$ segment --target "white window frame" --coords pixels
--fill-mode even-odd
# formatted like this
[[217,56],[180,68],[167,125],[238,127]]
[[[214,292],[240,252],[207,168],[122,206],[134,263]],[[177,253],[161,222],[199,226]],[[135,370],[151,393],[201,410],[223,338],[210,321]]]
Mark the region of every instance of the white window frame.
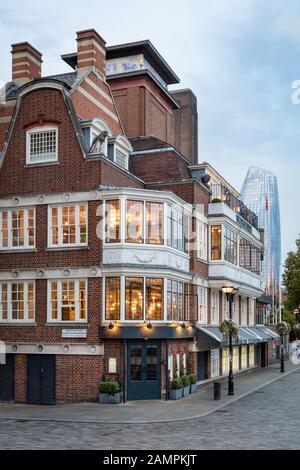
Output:
[[204,221],[198,220],[197,221],[197,257],[202,260],[207,261],[208,259],[208,225],[203,222]]
[[174,376],[174,361],[173,356],[174,355],[170,354],[168,356],[168,369],[170,380],[173,380]]
[[252,326],[256,325],[255,324],[255,304],[256,302],[254,298],[249,298],[249,317],[248,324]]
[[208,313],[207,302],[208,296],[207,291],[208,291],[206,287],[198,286],[198,323],[207,325],[208,321]]
[[241,297],[241,325],[247,325],[247,320],[248,314],[247,309],[248,311],[247,298],[245,297]]
[[240,364],[241,370],[244,370],[248,368],[248,346],[246,345],[242,345],[241,348],[241,366]]
[[215,349],[211,350],[211,378],[214,378],[219,376],[220,374],[220,350],[218,349]]
[[[48,248],[60,248],[75,247],[80,246],[80,247],[88,245],[88,204],[85,202],[75,202],[77,203],[72,203],[52,205],[48,205]],[[75,243],[63,243],[62,217],[62,209],[66,207],[71,207],[75,207]],[[83,206],[86,208],[86,241],[80,244],[80,207]],[[53,245],[52,241],[52,209],[56,208],[58,211],[58,243]]]
[[[59,323],[68,324],[74,324],[81,323],[86,324],[88,321],[88,279],[84,278],[80,279],[75,279],[70,278],[66,279],[49,279],[47,289],[47,322],[50,323],[61,324]],[[62,320],[62,282],[74,282],[75,286],[75,320]],[[58,306],[58,319],[52,319],[52,293],[51,286],[53,282],[57,283],[57,292],[58,294],[57,298]],[[80,283],[85,282],[86,311],[86,319],[80,319]]]
[[[46,126],[35,127],[28,130],[27,129],[26,136],[26,164],[29,165],[40,165],[40,164],[56,162],[58,161],[58,128],[57,126],[53,126],[45,125]],[[53,132],[54,131],[55,132],[56,144],[56,149],[55,156],[51,157],[44,159],[46,158],[40,159],[42,160],[31,161],[30,146],[31,135],[34,134],[49,132]]]
[[[26,281],[19,281],[15,280],[13,281],[0,281],[0,323],[4,324],[8,323],[19,324],[35,324],[35,305],[36,295],[35,293],[36,289],[34,280]],[[24,319],[12,319],[12,284],[24,284]],[[7,285],[7,319],[2,319],[2,310],[3,306],[2,301],[2,288],[3,284]],[[28,288],[29,284],[33,284],[33,319],[29,319],[28,316],[29,311]]]
[[219,291],[216,289],[211,289],[211,324],[219,324]]
[[[19,206],[14,208],[0,209],[0,250],[3,251],[10,250],[14,250],[19,251],[17,250],[35,249],[36,245],[36,210],[34,206],[30,207],[23,207]],[[24,210],[24,245],[20,246],[13,246],[12,227],[12,213],[15,211],[19,211]],[[28,211],[33,210],[34,227],[33,225],[34,232],[34,244],[29,246],[29,242],[28,229],[29,231],[28,222]],[[7,220],[8,242],[8,246],[6,247],[3,246],[2,217],[3,212],[7,212]]]

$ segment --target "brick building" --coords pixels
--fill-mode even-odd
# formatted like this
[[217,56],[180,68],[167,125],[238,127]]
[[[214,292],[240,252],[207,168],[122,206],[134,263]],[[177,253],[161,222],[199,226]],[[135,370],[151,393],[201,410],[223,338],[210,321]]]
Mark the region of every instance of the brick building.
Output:
[[165,394],[167,382],[183,369],[195,370],[199,382],[228,374],[228,346],[217,326],[228,313],[228,306],[222,293],[222,285],[232,282],[240,289],[234,305],[234,317],[241,327],[234,351],[234,366],[236,371],[268,364],[270,345],[277,335],[262,325],[256,325],[255,302],[262,292],[260,285],[260,258],[263,248],[255,215],[242,205],[235,190],[207,163],[197,164],[197,101],[191,90],[169,91],[168,86],[180,81],[149,40],[107,47],[102,37],[94,29],[77,32],[77,52],[61,56],[71,66],[70,73],[43,77],[41,72],[42,54],[28,43],[12,44],[12,80],[3,90],[0,107],[0,339],[6,346],[6,364],[0,366],[0,400],[13,400],[19,403],[59,403],[69,401],[97,401],[99,381],[103,378],[122,381],[123,400],[160,398]]

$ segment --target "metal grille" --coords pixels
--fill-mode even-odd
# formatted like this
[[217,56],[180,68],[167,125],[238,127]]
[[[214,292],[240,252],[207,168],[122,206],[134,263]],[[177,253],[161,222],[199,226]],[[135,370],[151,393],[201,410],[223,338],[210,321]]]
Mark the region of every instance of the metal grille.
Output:
[[56,160],[57,144],[57,130],[46,130],[48,131],[34,132],[30,134],[30,162],[34,163],[42,161]]

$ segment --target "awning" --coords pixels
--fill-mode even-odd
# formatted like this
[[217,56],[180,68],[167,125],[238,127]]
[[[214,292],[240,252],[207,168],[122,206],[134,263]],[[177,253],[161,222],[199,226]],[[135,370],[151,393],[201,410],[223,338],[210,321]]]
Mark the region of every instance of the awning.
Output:
[[[254,344],[270,341],[279,337],[275,332],[270,329],[266,327],[239,326],[239,334],[238,338],[233,338],[233,346],[241,345]],[[219,327],[215,326],[203,326],[197,325],[197,341],[199,349],[205,350],[211,348],[228,347],[229,343],[229,340],[227,336],[220,332]]]

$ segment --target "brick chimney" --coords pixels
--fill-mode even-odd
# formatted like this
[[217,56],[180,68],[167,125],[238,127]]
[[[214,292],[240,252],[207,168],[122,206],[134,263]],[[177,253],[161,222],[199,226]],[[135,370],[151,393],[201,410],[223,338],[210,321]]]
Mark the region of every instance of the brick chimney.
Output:
[[100,35],[93,29],[86,30],[77,32],[77,70],[80,75],[91,69],[96,69],[105,77],[105,67],[106,51],[105,47],[106,43]]
[[34,78],[40,78],[41,74],[42,54],[37,50],[33,46],[27,42],[12,44],[12,81],[18,85],[22,85],[28,82]]

